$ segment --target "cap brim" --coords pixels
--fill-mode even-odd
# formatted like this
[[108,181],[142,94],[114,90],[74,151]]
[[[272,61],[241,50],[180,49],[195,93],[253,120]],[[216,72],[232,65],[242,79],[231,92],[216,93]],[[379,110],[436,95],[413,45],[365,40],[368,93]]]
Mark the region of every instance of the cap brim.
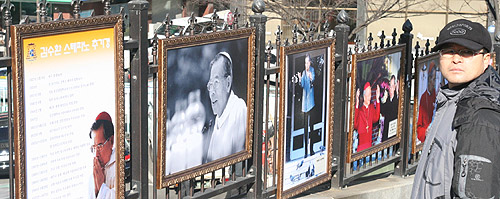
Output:
[[440,43],[430,50],[433,52],[436,52],[441,49],[446,44],[452,43],[460,45],[465,47],[469,49],[477,51],[483,49],[481,48],[485,48],[480,44],[476,43],[477,42],[472,41],[462,38],[452,38],[442,42],[438,42]]

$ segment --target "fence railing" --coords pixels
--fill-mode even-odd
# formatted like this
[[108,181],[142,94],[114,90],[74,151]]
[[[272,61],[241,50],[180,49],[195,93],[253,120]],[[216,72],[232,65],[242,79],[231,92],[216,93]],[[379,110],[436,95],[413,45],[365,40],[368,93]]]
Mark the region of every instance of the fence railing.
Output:
[[[129,39],[124,41],[124,50],[130,51],[130,68],[124,69],[129,76],[129,113],[130,122],[128,126],[131,146],[131,167],[125,171],[127,177],[125,198],[159,198],[156,179],[158,131],[157,124],[158,116],[158,38],[180,37],[250,27],[255,27],[255,95],[252,158],[209,173],[194,177],[186,181],[169,186],[163,190],[166,198],[207,198],[226,193],[230,197],[270,198],[277,195],[278,171],[277,158],[279,125],[279,107],[284,105],[279,103],[279,95],[282,85],[280,78],[280,48],[293,44],[310,42],[327,38],[331,36],[335,37],[335,72],[334,109],[333,116],[334,120],[333,137],[332,178],[331,187],[345,187],[351,182],[365,175],[388,165],[394,164],[394,174],[403,177],[407,176],[414,171],[418,162],[419,153],[411,153],[412,117],[411,99],[414,61],[420,57],[429,54],[431,44],[428,39],[423,50],[418,42],[413,46],[412,25],[408,19],[402,26],[403,33],[398,36],[396,28],[391,32],[392,40],[387,39],[384,30],[377,43],[370,32],[367,46],[356,43],[353,50],[348,47],[349,34],[348,17],[344,10],[337,15],[338,25],[332,29],[325,24],[322,34],[312,28],[301,35],[296,26],[290,29],[292,38],[282,38],[283,32],[279,26],[275,34],[277,40],[265,42],[267,17],[263,13],[265,8],[262,1],[255,1],[253,7],[254,15],[249,17],[249,22],[238,21],[238,14],[235,10],[235,24],[222,24],[216,15],[212,16],[210,25],[196,28],[193,15],[188,26],[175,36],[171,34],[172,23],[168,14],[163,22],[164,33],[148,39],[148,1],[129,1],[129,13],[120,13],[130,20],[130,32]],[[350,161],[350,123],[352,87],[353,57],[359,54],[378,51],[403,45],[404,69],[402,73],[404,99],[402,99],[401,135],[398,140],[384,147],[380,147]],[[12,109],[12,78],[11,74],[10,27],[12,23],[11,13],[14,6],[7,0],[1,7],[6,32],[4,39],[6,49],[0,61],[0,68],[6,68],[6,89],[0,90],[0,97],[7,106],[0,107],[8,113],[9,145],[9,179],[10,197],[14,197],[14,179]],[[46,1],[40,3],[41,11],[38,18],[40,23],[47,22]],[[73,18],[79,18],[81,0],[72,0]],[[104,14],[110,15],[110,1],[103,1]],[[149,192],[149,182],[153,182],[153,191]],[[149,60],[148,48],[151,48],[152,60]],[[495,65],[500,62],[500,56],[496,56]],[[495,44],[495,55],[499,50],[499,45]],[[149,106],[152,106],[152,117],[149,116]],[[150,80],[153,88],[148,87]],[[58,20],[63,20],[60,13]],[[153,179],[149,177],[152,172]]]

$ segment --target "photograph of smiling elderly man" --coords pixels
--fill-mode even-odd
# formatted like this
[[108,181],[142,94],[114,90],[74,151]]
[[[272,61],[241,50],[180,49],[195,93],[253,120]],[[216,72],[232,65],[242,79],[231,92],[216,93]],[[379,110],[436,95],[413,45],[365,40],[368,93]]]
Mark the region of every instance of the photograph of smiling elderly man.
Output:
[[247,113],[247,109],[245,101],[234,94],[231,87],[233,81],[232,68],[232,61],[230,55],[226,52],[219,52],[210,63],[210,78],[207,87],[211,101],[211,105],[213,112],[216,116],[212,136],[208,150],[208,161],[218,159],[243,150],[245,146],[246,125]]

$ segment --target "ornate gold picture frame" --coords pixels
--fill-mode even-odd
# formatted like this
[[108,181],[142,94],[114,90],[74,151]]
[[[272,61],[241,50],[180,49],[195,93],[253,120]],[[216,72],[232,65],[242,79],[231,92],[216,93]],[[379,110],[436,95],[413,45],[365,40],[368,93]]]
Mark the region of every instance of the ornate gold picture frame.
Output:
[[[349,163],[372,155],[400,142],[402,129],[404,92],[404,76],[405,50],[404,45],[396,46],[368,52],[353,55],[353,65],[351,75],[351,93],[349,121],[349,130],[347,152],[347,162]],[[379,94],[377,98],[377,89]]]
[[[436,98],[440,87],[444,86],[446,82],[439,69],[439,53],[433,53],[422,57],[418,57],[415,61],[415,83],[413,101],[414,99],[413,112],[412,139],[411,143],[412,145],[412,155],[423,149],[426,131],[433,119],[433,115],[436,108]],[[430,87],[429,83],[435,83]]]
[[254,103],[255,59],[254,55],[255,47],[255,28],[250,28],[241,29],[175,38],[164,39],[159,41],[158,96],[159,107],[158,116],[158,155],[157,177],[158,183],[157,188],[163,188],[236,163],[250,158],[252,154]]
[[333,122],[334,68],[335,39],[325,39],[290,46],[280,47],[280,86],[280,103],[278,149],[278,175],[277,198],[289,198],[331,179],[331,164],[333,141]]
[[[122,17],[118,15],[114,15],[34,24],[16,25],[11,29],[12,35],[13,104],[14,108],[14,117],[16,198],[54,198],[58,197],[71,198],[83,196],[91,198],[99,194],[115,194],[116,198],[124,198],[124,105],[123,40]],[[96,130],[91,130],[97,122]],[[111,122],[111,126],[103,125]]]

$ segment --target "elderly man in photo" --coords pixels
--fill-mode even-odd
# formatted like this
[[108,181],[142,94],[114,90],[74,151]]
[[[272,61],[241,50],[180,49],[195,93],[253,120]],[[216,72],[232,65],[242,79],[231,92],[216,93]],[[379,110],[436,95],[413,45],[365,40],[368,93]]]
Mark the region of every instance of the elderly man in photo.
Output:
[[436,98],[435,80],[436,78],[436,68],[433,60],[429,65],[427,72],[428,72],[428,76],[427,88],[421,96],[420,99],[418,116],[417,127],[417,137],[422,143],[425,139],[426,131],[432,120],[434,113]]
[[246,132],[247,124],[247,109],[245,101],[234,94],[232,88],[233,77],[232,70],[233,65],[230,55],[226,52],[219,52],[210,63],[210,78],[207,84],[212,110],[216,117],[212,135],[208,149],[207,160],[212,161],[241,151],[245,149]]
[[376,98],[375,103],[371,103],[372,89],[370,82],[366,82],[364,86],[363,93],[363,104],[359,107],[359,100],[360,92],[358,88],[356,92],[354,119],[354,129],[357,130],[359,139],[358,144],[357,153],[372,146],[372,132],[373,124],[379,122],[380,116],[380,88],[377,84],[376,94]]
[[411,198],[500,198],[500,78],[498,74],[489,64],[492,45],[489,33],[481,24],[462,19],[449,22],[440,32],[437,45],[432,49],[440,54],[439,69],[444,78],[448,79],[448,84],[441,88],[437,97],[437,107],[434,119],[428,129],[422,154],[415,174]]
[[106,112],[101,112],[96,118],[94,123],[93,123],[89,134],[90,138],[94,140],[94,145],[91,146],[91,150],[94,154],[93,166],[93,170],[95,193],[97,199],[110,199],[115,198],[115,191],[116,171],[114,143],[114,127],[110,115]]

